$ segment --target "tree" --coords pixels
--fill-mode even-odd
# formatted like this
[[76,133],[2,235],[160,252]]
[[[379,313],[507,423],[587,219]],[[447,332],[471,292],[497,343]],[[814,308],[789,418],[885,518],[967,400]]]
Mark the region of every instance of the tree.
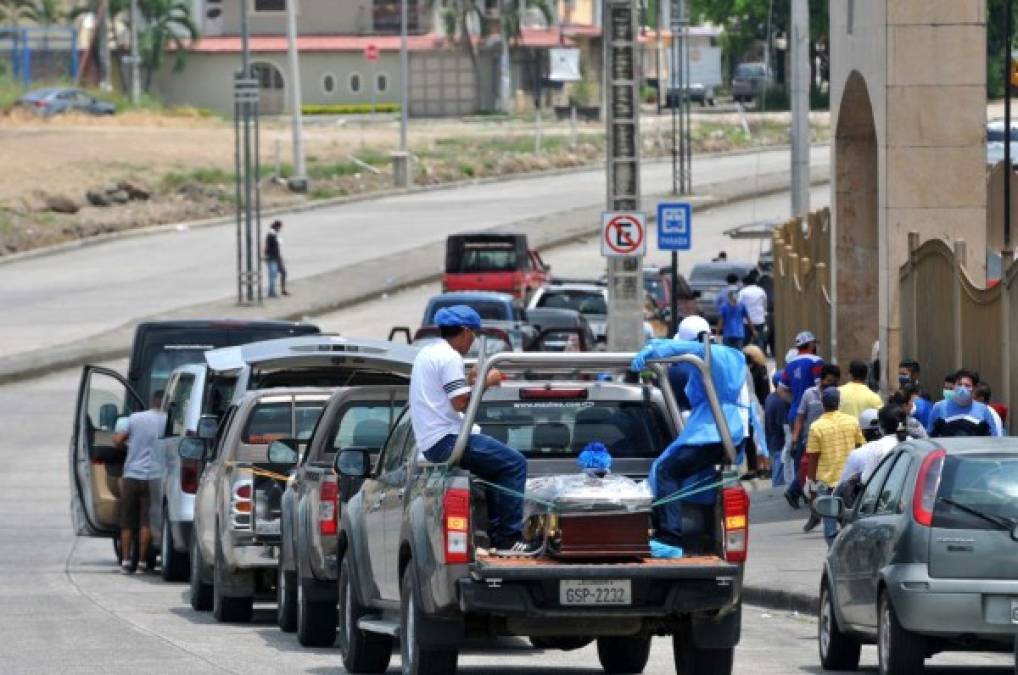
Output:
[[142,19],[142,24],[139,30],[139,50],[144,76],[144,88],[147,93],[150,89],[153,74],[162,67],[167,46],[172,44],[174,48],[174,57],[173,72],[179,72],[185,65],[187,42],[198,38],[199,31],[191,15],[190,3],[185,0],[140,0],[139,8]]
[[[1004,61],[1006,53],[1005,16],[1006,0],[988,0],[987,5],[987,93],[990,98],[999,98],[1004,96],[1005,92]],[[1018,24],[1018,0],[1012,0],[1014,8],[1014,15]]]
[[0,25],[9,25],[17,29],[22,20],[31,19],[31,15],[32,7],[27,0],[0,0]]
[[61,0],[35,0],[34,4],[29,5],[29,18],[44,29],[43,36],[43,47],[44,53],[49,54],[49,29],[52,25],[61,23],[66,19],[68,15]]

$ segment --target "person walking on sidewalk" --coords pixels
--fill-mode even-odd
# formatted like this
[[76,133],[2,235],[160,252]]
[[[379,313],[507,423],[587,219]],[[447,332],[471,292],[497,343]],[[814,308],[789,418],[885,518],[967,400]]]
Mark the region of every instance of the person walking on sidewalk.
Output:
[[787,421],[790,394],[788,390],[779,387],[780,373],[775,372],[772,379],[775,388],[766,398],[764,405],[764,419],[766,443],[771,455],[772,487],[779,487],[785,484],[784,468],[783,463],[786,440],[790,436]]
[[[792,427],[793,448],[792,453],[795,480],[790,484],[785,496],[793,508],[798,508],[798,500],[801,496],[805,467],[802,462],[811,425],[824,413],[821,395],[823,391],[829,388],[837,388],[841,377],[840,368],[834,364],[825,364],[821,369],[821,374],[818,384],[806,390],[801,399]],[[808,530],[820,523],[817,519],[811,518]]]
[[898,374],[898,385],[901,390],[911,385],[919,395],[914,399],[911,414],[918,421],[928,430],[929,426],[929,419],[933,405],[928,396],[922,389],[920,379],[920,366],[918,362],[910,358],[900,360]]
[[281,252],[282,240],[279,234],[282,228],[282,223],[279,219],[271,223],[269,232],[266,236],[264,251],[264,256],[268,270],[268,297],[273,298],[278,297],[276,293],[276,282],[278,276],[282,295],[289,295],[286,286],[287,271]]
[[127,445],[127,455],[122,470],[120,501],[120,512],[122,571],[132,574],[138,569],[132,559],[131,551],[134,532],[139,531],[139,560],[146,561],[151,540],[150,520],[151,484],[162,476],[162,468],[158,450],[158,443],[166,424],[166,416],[161,410],[163,391],[159,390],[153,393],[149,410],[132,414],[127,418],[126,426],[112,436],[113,447],[122,448]]
[[758,283],[758,277],[755,270],[743,279],[744,286],[738,293],[739,300],[746,308],[751,326],[754,334],[753,344],[763,349],[767,349],[767,310],[768,300],[766,292]]
[[841,411],[858,419],[864,410],[872,409],[879,410],[883,405],[882,398],[866,385],[869,368],[865,362],[855,360],[850,363],[849,370],[851,381],[840,387],[841,401]]
[[[830,495],[837,485],[850,453],[865,442],[856,418],[839,411],[841,401],[840,392],[836,387],[826,387],[820,396],[824,413],[810,427],[806,450],[807,466],[804,492],[811,502],[817,496]],[[838,523],[836,518],[822,517],[825,542],[830,546],[837,534]]]
[[724,345],[740,351],[746,343],[747,328],[751,339],[755,335],[754,330],[750,322],[746,306],[739,301],[737,292],[729,290],[726,301],[719,309],[719,319],[717,327],[718,333],[722,335]]

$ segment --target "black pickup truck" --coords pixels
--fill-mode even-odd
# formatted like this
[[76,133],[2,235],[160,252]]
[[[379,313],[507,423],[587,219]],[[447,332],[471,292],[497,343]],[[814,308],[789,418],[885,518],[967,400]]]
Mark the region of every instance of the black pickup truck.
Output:
[[[604,443],[614,458],[613,472],[635,478],[646,477],[652,462],[678,433],[682,422],[666,377],[661,377],[661,389],[647,384],[526,379],[526,371],[584,374],[626,368],[633,354],[536,354],[500,353],[480,364],[479,382],[491,366],[514,371],[515,378],[482,393],[476,388],[464,418],[464,430],[448,464],[430,465],[419,457],[407,411],[397,422],[372,468],[368,451],[341,450],[336,463],[341,475],[365,479],[361,490],[343,509],[340,528],[339,635],[344,665],[349,672],[381,673],[389,663],[393,639],[400,639],[403,673],[454,673],[462,641],[476,637],[525,636],[542,648],[575,649],[596,640],[601,665],[610,673],[641,673],[647,662],[653,635],[672,635],[677,673],[701,675],[730,674],[741,627],[741,587],[748,542],[748,494],[740,487],[722,487],[707,504],[683,503],[683,557],[677,559],[588,557],[566,558],[543,548],[532,557],[509,557],[487,549],[485,491],[457,462],[472,425],[520,450],[528,458],[528,477],[577,474],[576,455],[592,441]],[[717,405],[713,406],[729,456],[734,457],[730,436]],[[681,359],[707,372],[708,364],[686,355]],[[719,465],[718,482],[733,474]],[[665,363],[651,364],[663,376]],[[707,396],[717,403],[712,386]]]

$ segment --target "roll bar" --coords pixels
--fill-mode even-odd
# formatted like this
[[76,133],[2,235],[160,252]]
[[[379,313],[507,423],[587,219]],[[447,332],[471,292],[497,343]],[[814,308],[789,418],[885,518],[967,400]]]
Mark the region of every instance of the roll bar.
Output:
[[[493,368],[500,367],[508,369],[539,368],[543,371],[554,370],[574,370],[578,368],[612,370],[627,369],[636,355],[628,352],[544,353],[540,352],[503,352],[486,357],[483,343],[477,365],[477,378],[464,414],[464,421],[449,459],[439,464],[421,463],[422,466],[458,466],[466,447],[483,395],[486,378]],[[686,363],[692,365],[700,372],[708,402],[724,449],[729,461],[735,464],[737,453],[711,375],[711,343],[705,338],[706,349],[704,358],[689,354],[647,361],[657,374],[670,411],[682,429],[682,420],[666,372],[666,366],[677,363]]]

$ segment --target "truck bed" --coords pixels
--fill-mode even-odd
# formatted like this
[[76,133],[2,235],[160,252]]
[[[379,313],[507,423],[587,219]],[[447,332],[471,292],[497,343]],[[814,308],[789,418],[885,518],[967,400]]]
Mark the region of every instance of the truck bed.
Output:
[[638,577],[662,579],[699,579],[719,577],[733,577],[739,573],[739,566],[728,562],[717,556],[689,556],[674,559],[652,558],[603,560],[565,561],[547,557],[527,558],[520,557],[508,558],[485,553],[477,555],[471,567],[471,574],[476,579],[502,578],[507,579],[604,578],[633,578]]
[[609,566],[613,568],[637,568],[648,566],[665,567],[726,564],[719,556],[690,556],[669,559],[661,558],[649,558],[614,560],[593,560],[581,562],[572,561],[568,563],[548,557],[527,558],[494,556],[489,553],[476,555],[475,565],[481,567],[499,568],[518,567],[562,567]]

